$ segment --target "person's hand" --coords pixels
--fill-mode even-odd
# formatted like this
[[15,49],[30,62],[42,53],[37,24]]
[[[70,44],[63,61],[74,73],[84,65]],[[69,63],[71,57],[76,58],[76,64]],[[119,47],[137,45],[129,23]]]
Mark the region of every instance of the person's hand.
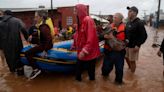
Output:
[[30,42],[32,40],[32,36],[31,34],[28,38],[28,42]]
[[70,51],[75,51],[76,50],[74,46],[73,45],[70,49]]
[[85,53],[81,51],[79,54],[79,59],[82,59],[85,55]]
[[135,46],[134,51],[135,52],[139,51],[139,47],[137,46]]
[[114,37],[112,33],[109,34],[106,34],[105,33],[104,38],[109,39],[115,38]]
[[161,57],[162,52],[159,50],[157,53],[158,56]]
[[42,58],[48,57],[46,56],[48,55],[46,51],[43,51],[41,55]]

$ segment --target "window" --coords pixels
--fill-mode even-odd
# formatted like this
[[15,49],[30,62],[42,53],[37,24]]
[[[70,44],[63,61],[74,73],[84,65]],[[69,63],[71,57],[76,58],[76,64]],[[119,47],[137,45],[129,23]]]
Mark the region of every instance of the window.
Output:
[[67,25],[72,25],[73,24],[73,20],[72,16],[68,16],[70,17],[67,17],[67,23],[66,21]]

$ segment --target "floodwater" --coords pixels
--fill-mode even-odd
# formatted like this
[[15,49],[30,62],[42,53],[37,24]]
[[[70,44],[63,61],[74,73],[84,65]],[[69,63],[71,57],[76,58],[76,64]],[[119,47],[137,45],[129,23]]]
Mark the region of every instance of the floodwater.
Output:
[[[22,91],[29,92],[164,92],[164,80],[162,72],[163,72],[162,58],[159,58],[156,54],[159,48],[152,48],[151,46],[153,42],[153,38],[155,33],[154,29],[146,26],[148,34],[148,38],[146,42],[142,47],[140,51],[139,61],[137,61],[137,68],[135,74],[132,74],[128,68],[126,63],[125,61],[124,74],[124,80],[125,84],[120,86],[114,84],[114,77],[115,79],[114,69],[111,73],[110,76],[106,79],[104,79],[101,75],[101,70],[102,58],[100,61],[97,65],[96,70],[96,80],[94,81],[89,81],[88,78],[87,72],[84,72],[82,82],[75,81],[74,74],[53,73],[43,73],[36,78],[32,80],[28,80],[28,79],[22,76],[16,76],[16,75],[9,72],[7,67],[4,63],[0,57],[0,62],[0,72],[0,92],[24,92]],[[158,42],[161,42],[162,38],[163,36],[164,38],[164,31],[161,31],[158,33],[159,37]]]

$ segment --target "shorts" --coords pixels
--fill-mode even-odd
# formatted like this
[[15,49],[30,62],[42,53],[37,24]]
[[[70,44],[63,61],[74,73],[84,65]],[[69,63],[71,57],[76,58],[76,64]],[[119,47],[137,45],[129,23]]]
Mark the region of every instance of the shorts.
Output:
[[126,48],[126,53],[125,57],[129,59],[131,61],[137,61],[139,57],[139,50],[135,52],[134,53],[134,48]]

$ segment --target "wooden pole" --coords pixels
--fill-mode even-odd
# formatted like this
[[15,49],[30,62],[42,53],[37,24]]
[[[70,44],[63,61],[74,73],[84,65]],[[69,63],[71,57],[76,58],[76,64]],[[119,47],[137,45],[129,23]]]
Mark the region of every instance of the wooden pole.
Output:
[[160,19],[159,21],[160,14],[160,10],[161,0],[159,0],[158,6],[157,19],[157,28],[159,28],[159,23]]
[[51,17],[53,14],[53,0],[51,0]]

